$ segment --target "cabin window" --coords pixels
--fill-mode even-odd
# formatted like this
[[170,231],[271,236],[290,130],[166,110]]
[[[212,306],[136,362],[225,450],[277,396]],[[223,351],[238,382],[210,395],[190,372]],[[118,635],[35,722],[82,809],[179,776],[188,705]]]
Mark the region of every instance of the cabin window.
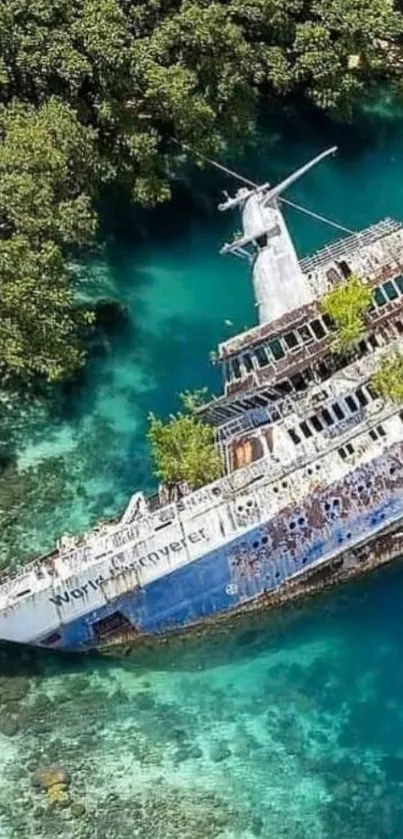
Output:
[[250,399],[251,400],[244,399],[241,401],[240,399],[239,403],[241,407],[246,409],[247,410],[253,410],[256,406],[254,400]]
[[397,330],[400,334],[403,334],[403,324],[401,320],[397,320],[393,322]]
[[290,381],[286,379],[280,382],[276,385],[276,390],[280,393],[285,395],[291,393],[293,389]]
[[347,443],[345,447],[348,454],[351,455],[354,453],[354,448],[352,444],[351,443]]
[[262,396],[257,394],[257,395],[254,396],[254,400],[258,405],[262,407],[266,407],[267,405],[267,400]]
[[344,413],[338,403],[333,403],[331,407],[334,413],[338,420],[342,421],[345,417]]
[[353,397],[351,395],[346,397],[345,402],[352,414],[358,411],[358,406]]
[[403,295],[403,276],[401,275],[398,276],[394,278],[394,282],[396,285],[401,295]]
[[306,389],[306,385],[303,377],[301,374],[297,374],[291,377],[291,381],[296,391],[302,391]]
[[324,362],[320,362],[318,365],[317,370],[319,376],[321,380],[324,380],[328,378],[330,374],[330,371],[328,367]]
[[330,330],[333,328],[334,324],[331,318],[328,314],[323,314],[322,317],[322,319],[326,327]]
[[378,394],[377,393],[369,382],[366,385],[366,390],[369,395],[371,398],[371,399],[375,400],[378,398]]
[[341,458],[344,460],[347,458],[347,454],[344,448],[342,447],[338,449],[338,452]]
[[325,421],[328,426],[330,426],[334,424],[334,420],[328,409],[324,408],[321,413],[321,414]]
[[356,392],[356,396],[358,400],[362,407],[365,407],[368,403],[368,399],[367,397],[361,388],[359,388]]
[[300,438],[294,429],[288,429],[288,432],[291,439],[295,445],[297,445],[301,442]]
[[291,351],[299,347],[299,343],[298,337],[295,332],[291,332],[284,335],[284,340],[287,346]]
[[323,426],[321,422],[317,416],[316,415],[312,415],[309,419],[309,420],[313,427],[318,433],[322,431],[323,430]]
[[306,438],[311,438],[313,433],[306,422],[305,421],[301,423],[300,424],[300,428],[303,434]]
[[382,307],[383,306],[387,303],[387,299],[383,293],[382,289],[377,287],[374,291],[373,296],[374,301],[378,307]]
[[348,278],[351,274],[351,269],[347,262],[345,260],[341,260],[337,262],[337,263],[342,273],[344,278]]
[[240,362],[238,358],[234,358],[231,363],[232,365],[233,373],[235,378],[239,378],[241,377],[241,373]]
[[370,335],[369,338],[369,342],[373,349],[375,349],[379,347],[379,342],[376,336],[374,335]]
[[316,337],[319,340],[325,337],[326,333],[324,328],[322,324],[319,320],[315,320],[311,322],[310,326]]
[[300,327],[298,331],[300,335],[303,342],[305,343],[309,343],[313,341],[313,336],[308,326],[306,325],[305,325]]
[[267,355],[266,351],[263,346],[261,347],[256,348],[255,353],[259,366],[262,367],[266,366],[269,362],[269,359]]
[[378,424],[377,429],[379,436],[384,437],[386,436],[386,433],[383,426]]
[[281,360],[286,355],[282,347],[281,343],[279,339],[274,339],[273,341],[269,342],[269,346],[273,356],[276,361]]
[[393,301],[394,300],[399,296],[396,288],[394,284],[394,283],[390,280],[386,282],[382,286],[385,293],[389,300]]
[[253,362],[251,357],[249,354],[245,354],[242,358],[245,368],[246,372],[253,372],[254,368],[253,366]]
[[271,417],[273,422],[280,420],[281,418],[280,414],[276,407],[274,405],[271,410]]

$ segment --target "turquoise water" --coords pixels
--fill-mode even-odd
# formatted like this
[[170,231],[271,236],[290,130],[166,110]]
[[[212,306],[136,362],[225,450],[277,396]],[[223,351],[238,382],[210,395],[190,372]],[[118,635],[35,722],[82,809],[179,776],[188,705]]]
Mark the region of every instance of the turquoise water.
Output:
[[[0,839],[69,837],[117,839],[251,839],[363,839],[401,836],[403,821],[403,698],[401,608],[403,569],[397,567],[311,603],[237,628],[235,633],[149,654],[124,662],[62,659],[4,648],[0,656]],[[105,332],[81,381],[46,412],[41,406],[2,426],[3,439],[12,438],[18,466],[11,462],[0,479],[0,523],[3,560],[12,561],[49,545],[64,532],[80,531],[123,506],[134,489],[152,487],[144,435],[149,411],[166,414],[177,407],[177,392],[205,384],[218,392],[219,375],[208,359],[217,342],[254,322],[253,300],[243,264],[218,257],[219,246],[239,222],[214,212],[214,199],[223,182],[212,173],[202,181],[196,174],[193,200],[181,190],[170,207],[146,216],[121,209],[109,222],[105,253],[86,267],[88,295],[120,301],[127,314]],[[403,126],[384,120],[374,128],[333,128],[304,119],[269,131],[243,164],[245,175],[276,180],[337,139],[341,152],[294,187],[288,197],[355,229],[387,215],[403,218]],[[290,210],[287,215],[301,255],[310,252],[333,236],[332,231]],[[68,773],[70,786],[56,803],[34,783],[37,771],[54,763]]]
[[[8,661],[8,680],[2,678],[0,732],[12,716],[19,728],[10,736],[0,735],[0,836],[5,837],[96,837],[103,839],[250,839],[257,837],[284,839],[384,839],[401,836],[403,814],[403,751],[401,598],[403,594],[403,568],[394,568],[341,592],[259,622],[241,626],[230,636],[218,636],[190,647],[159,651],[126,663],[74,660],[32,655],[21,661],[17,651],[3,651]],[[67,807],[51,806],[48,793],[33,786],[38,769],[54,764],[62,768],[70,777]]]

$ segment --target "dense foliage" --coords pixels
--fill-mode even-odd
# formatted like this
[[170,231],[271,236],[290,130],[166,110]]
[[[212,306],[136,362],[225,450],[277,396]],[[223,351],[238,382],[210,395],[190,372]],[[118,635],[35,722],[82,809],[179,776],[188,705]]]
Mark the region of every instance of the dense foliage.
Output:
[[155,469],[155,474],[169,489],[179,485],[184,485],[191,489],[195,489],[215,480],[221,476],[223,468],[221,458],[214,444],[214,429],[209,425],[201,422],[194,414],[194,410],[199,403],[199,394],[186,393],[181,395],[184,411],[170,416],[167,422],[158,419],[151,413],[148,437]]
[[365,331],[365,315],[370,307],[372,300],[372,289],[356,275],[351,275],[348,279],[332,288],[321,301],[321,310],[330,317],[334,325],[334,336],[332,346],[336,352],[347,352],[353,348]]
[[403,403],[403,355],[397,352],[392,355],[386,357],[382,359],[372,377],[371,381],[374,388],[380,396],[398,404]]
[[[3,331],[10,328],[10,335],[0,347],[0,371],[17,373],[26,379],[39,374],[47,379],[61,378],[71,373],[84,357],[78,348],[83,314],[76,311],[65,260],[68,248],[88,244],[95,232],[94,199],[105,182],[123,183],[135,200],[146,205],[168,199],[170,179],[180,164],[181,152],[172,137],[200,152],[219,152],[252,131],[256,100],[298,91],[321,108],[347,114],[366,87],[386,75],[399,75],[399,43],[403,17],[385,0],[209,0],[0,0],[0,301]],[[11,275],[18,282],[14,300],[9,288]],[[69,346],[65,359],[60,347]]]

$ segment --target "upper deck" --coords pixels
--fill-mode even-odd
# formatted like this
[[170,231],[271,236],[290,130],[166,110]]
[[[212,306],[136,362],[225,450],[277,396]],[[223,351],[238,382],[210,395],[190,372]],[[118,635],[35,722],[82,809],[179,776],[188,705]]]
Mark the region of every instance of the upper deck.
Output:
[[270,339],[277,338],[296,326],[318,313],[318,301],[331,287],[351,273],[355,273],[374,285],[384,278],[403,271],[403,223],[387,218],[355,234],[338,240],[320,250],[312,256],[306,257],[300,261],[301,268],[312,289],[316,301],[302,307],[294,309],[275,321],[258,325],[219,344],[218,357],[219,361],[226,361],[243,351],[254,348]]

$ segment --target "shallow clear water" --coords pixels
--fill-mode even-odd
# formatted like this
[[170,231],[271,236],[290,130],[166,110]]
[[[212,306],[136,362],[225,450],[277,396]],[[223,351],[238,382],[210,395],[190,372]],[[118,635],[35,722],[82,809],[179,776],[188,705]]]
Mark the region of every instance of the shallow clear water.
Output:
[[[20,727],[11,737],[0,734],[0,836],[5,837],[94,837],[109,839],[251,839],[256,836],[295,839],[362,839],[400,836],[403,816],[403,730],[400,602],[403,594],[403,568],[392,568],[360,584],[258,622],[241,625],[229,636],[220,635],[184,647],[139,655],[134,662],[64,659],[35,654],[23,662],[17,651],[0,652],[8,661],[8,678],[1,681],[2,709],[0,731],[12,715]],[[67,807],[52,806],[48,793],[34,786],[37,770],[54,764],[65,769],[70,779]]]
[[[254,836],[277,839],[363,839],[401,836],[403,820],[403,697],[401,609],[403,570],[398,567],[296,609],[240,626],[232,634],[143,655],[130,662],[66,659],[0,649],[0,839],[54,837],[168,839],[249,839]],[[218,391],[220,379],[207,358],[218,341],[254,322],[253,303],[244,265],[218,257],[218,247],[238,221],[213,213],[211,200],[217,185],[211,177],[208,191],[193,204],[175,201],[170,208],[141,219],[141,237],[136,216],[118,219],[103,258],[88,267],[88,294],[119,299],[129,315],[91,363],[80,386],[50,414],[27,415],[16,431],[19,471],[0,479],[0,520],[3,556],[9,560],[46,547],[65,531],[79,531],[123,506],[133,489],[152,485],[144,437],[147,412],[167,413],[177,407],[176,392],[205,384]],[[317,169],[295,187],[289,197],[354,229],[388,214],[403,218],[403,128],[384,123],[374,131],[331,129],[313,122],[293,125],[259,147],[259,154],[250,155],[242,170],[253,178],[261,172],[274,181],[336,139],[340,145],[339,157]],[[52,803],[49,794],[33,785],[38,768],[59,764],[71,776],[67,807]],[[289,210],[289,218],[301,256],[325,242],[333,232]]]

